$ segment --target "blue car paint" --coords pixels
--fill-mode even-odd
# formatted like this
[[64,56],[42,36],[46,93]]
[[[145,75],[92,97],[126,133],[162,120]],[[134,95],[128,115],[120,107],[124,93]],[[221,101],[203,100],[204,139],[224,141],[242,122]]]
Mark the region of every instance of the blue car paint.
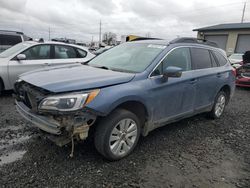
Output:
[[32,72],[31,73],[22,75],[21,79],[28,82],[33,85],[35,85],[42,88],[55,93],[82,90],[86,88],[87,89],[97,88],[105,86],[119,84],[123,83],[128,82],[134,78],[135,74],[117,72],[109,70],[106,70],[85,65],[76,65],[74,66],[66,66],[59,68],[46,69]]
[[235,86],[235,78],[232,72],[232,68],[228,62],[225,66],[212,68],[188,71],[183,72],[181,77],[164,79],[162,76],[158,76],[150,78],[150,74],[163,57],[174,48],[179,46],[188,47],[202,47],[213,50],[215,48],[197,44],[169,44],[142,73],[124,73],[85,66],[72,68],[63,68],[54,70],[40,71],[39,74],[28,74],[21,77],[25,81],[48,90],[56,93],[94,89],[101,88],[101,90],[97,97],[90,103],[86,107],[94,110],[105,116],[124,102],[133,101],[139,102],[145,106],[147,113],[147,120],[146,127],[148,131],[179,118],[180,117],[187,117],[202,112],[211,110],[217,94],[223,86],[229,86],[232,96]]

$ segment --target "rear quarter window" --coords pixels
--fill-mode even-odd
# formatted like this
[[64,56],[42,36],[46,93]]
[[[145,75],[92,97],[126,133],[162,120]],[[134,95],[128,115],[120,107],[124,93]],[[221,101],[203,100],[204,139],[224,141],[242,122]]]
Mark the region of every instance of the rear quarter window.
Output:
[[78,48],[76,48],[77,54],[78,52],[77,57],[79,58],[83,58],[87,56],[87,52]]
[[220,53],[216,51],[213,51],[214,54],[220,66],[224,66],[227,62],[227,59]]
[[210,54],[209,50],[201,48],[193,48],[195,47],[191,48],[191,52],[192,62],[193,69],[200,69],[211,68],[212,66],[210,55]]
[[218,67],[217,61],[216,61],[215,57],[211,51],[210,52],[210,56],[213,68],[214,67]]

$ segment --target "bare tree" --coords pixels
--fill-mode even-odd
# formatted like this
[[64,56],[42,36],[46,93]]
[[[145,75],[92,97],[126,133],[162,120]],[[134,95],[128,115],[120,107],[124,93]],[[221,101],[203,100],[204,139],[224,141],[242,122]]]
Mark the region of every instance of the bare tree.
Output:
[[116,44],[117,36],[115,33],[109,32],[105,32],[103,35],[103,40],[102,40],[105,44],[110,45],[115,45]]

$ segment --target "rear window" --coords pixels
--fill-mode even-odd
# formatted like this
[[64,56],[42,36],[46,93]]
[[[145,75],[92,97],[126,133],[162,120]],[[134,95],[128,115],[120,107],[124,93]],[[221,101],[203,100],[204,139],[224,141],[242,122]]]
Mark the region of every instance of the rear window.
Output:
[[222,66],[226,64],[227,62],[227,60],[223,55],[216,51],[212,52],[214,53],[217,59],[220,66]]
[[21,36],[15,35],[10,35],[0,34],[0,45],[7,45],[12,46],[21,42],[22,42],[22,40]]
[[191,48],[191,52],[192,58],[193,69],[200,69],[211,68],[212,66],[211,62],[210,53],[207,49],[197,48]]

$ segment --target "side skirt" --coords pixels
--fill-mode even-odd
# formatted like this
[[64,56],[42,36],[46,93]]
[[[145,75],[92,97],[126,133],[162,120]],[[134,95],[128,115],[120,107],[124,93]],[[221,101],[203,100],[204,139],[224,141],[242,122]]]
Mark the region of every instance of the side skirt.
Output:
[[152,122],[146,122],[144,127],[143,130],[142,134],[143,136],[147,136],[149,132],[157,128],[167,125],[171,123],[176,122],[180,120],[194,116],[201,113],[208,112],[212,110],[213,104],[210,104],[203,107],[198,108],[193,111],[191,111],[183,113],[173,116],[166,118],[163,119],[158,121]]

